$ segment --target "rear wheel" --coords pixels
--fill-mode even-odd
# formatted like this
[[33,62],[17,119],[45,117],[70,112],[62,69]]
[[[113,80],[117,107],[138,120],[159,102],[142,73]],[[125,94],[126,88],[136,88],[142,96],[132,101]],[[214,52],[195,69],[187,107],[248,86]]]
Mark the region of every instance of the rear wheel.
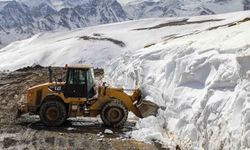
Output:
[[39,115],[40,117],[40,119],[45,125],[50,126],[59,126],[63,124],[66,121],[67,117],[66,109],[63,103],[62,103],[58,101],[48,101],[43,103],[40,109]]
[[106,126],[115,127],[119,127],[123,126],[127,119],[128,115],[128,111],[127,109],[122,102],[117,100],[112,100],[114,101],[107,102],[103,107],[101,111],[101,118],[103,122]]

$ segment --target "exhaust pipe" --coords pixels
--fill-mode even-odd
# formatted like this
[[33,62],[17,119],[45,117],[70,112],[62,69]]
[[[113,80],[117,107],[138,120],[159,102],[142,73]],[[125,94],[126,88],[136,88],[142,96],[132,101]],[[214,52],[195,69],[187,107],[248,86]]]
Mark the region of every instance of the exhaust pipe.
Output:
[[49,75],[49,81],[51,84],[52,80],[52,71],[51,66],[48,67]]

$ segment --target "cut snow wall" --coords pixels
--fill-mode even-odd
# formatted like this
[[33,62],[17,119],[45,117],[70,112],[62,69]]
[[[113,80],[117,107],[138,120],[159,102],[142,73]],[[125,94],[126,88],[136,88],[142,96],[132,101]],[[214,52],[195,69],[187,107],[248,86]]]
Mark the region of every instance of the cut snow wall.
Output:
[[153,141],[157,140],[169,146],[174,142],[184,149],[246,149],[250,148],[250,83],[245,74],[250,68],[250,56],[240,57],[238,54],[243,51],[247,51],[246,46],[250,41],[242,42],[246,39],[250,39],[250,36],[248,28],[250,24],[248,23],[229,28],[225,27],[214,31],[209,32],[205,31],[198,34],[169,41],[165,43],[160,43],[153,46],[128,53],[124,56],[110,65],[107,75],[115,79],[112,84],[123,85],[130,88],[134,88],[134,83],[139,82],[144,95],[149,99],[160,105],[165,106],[167,110],[160,110],[158,116],[141,119],[137,124],[137,129],[131,133],[131,136],[139,140]]

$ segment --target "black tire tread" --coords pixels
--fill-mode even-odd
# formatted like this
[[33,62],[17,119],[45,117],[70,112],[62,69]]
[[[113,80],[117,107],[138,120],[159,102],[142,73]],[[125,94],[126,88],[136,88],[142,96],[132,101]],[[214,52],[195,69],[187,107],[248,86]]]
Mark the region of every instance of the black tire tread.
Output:
[[[61,102],[56,100],[52,100],[50,101],[45,101],[42,105],[40,109],[39,115],[41,122],[42,122],[47,126],[55,127],[64,124],[67,118],[67,113],[65,105]],[[46,117],[46,109],[50,107],[51,106],[55,106],[60,109],[59,112],[60,112],[59,116],[60,114],[60,119],[56,121],[52,122],[48,121],[48,119]]]
[[[104,105],[101,111],[101,118],[105,126],[112,127],[116,128],[121,127],[124,125],[127,120],[128,116],[128,110],[124,105],[122,101],[118,100],[113,100],[111,101],[110,101],[105,104]],[[116,107],[122,109],[122,110],[124,114],[123,119],[116,123],[111,123],[105,116],[105,111],[109,108],[111,107]]]

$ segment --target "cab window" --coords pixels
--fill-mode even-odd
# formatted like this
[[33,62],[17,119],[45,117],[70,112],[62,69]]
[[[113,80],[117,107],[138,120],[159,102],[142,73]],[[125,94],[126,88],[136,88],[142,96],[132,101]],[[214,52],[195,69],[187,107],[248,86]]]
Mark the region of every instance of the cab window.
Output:
[[82,70],[70,69],[69,72],[68,79],[67,83],[73,85],[82,85],[86,84],[86,75],[84,70]]

